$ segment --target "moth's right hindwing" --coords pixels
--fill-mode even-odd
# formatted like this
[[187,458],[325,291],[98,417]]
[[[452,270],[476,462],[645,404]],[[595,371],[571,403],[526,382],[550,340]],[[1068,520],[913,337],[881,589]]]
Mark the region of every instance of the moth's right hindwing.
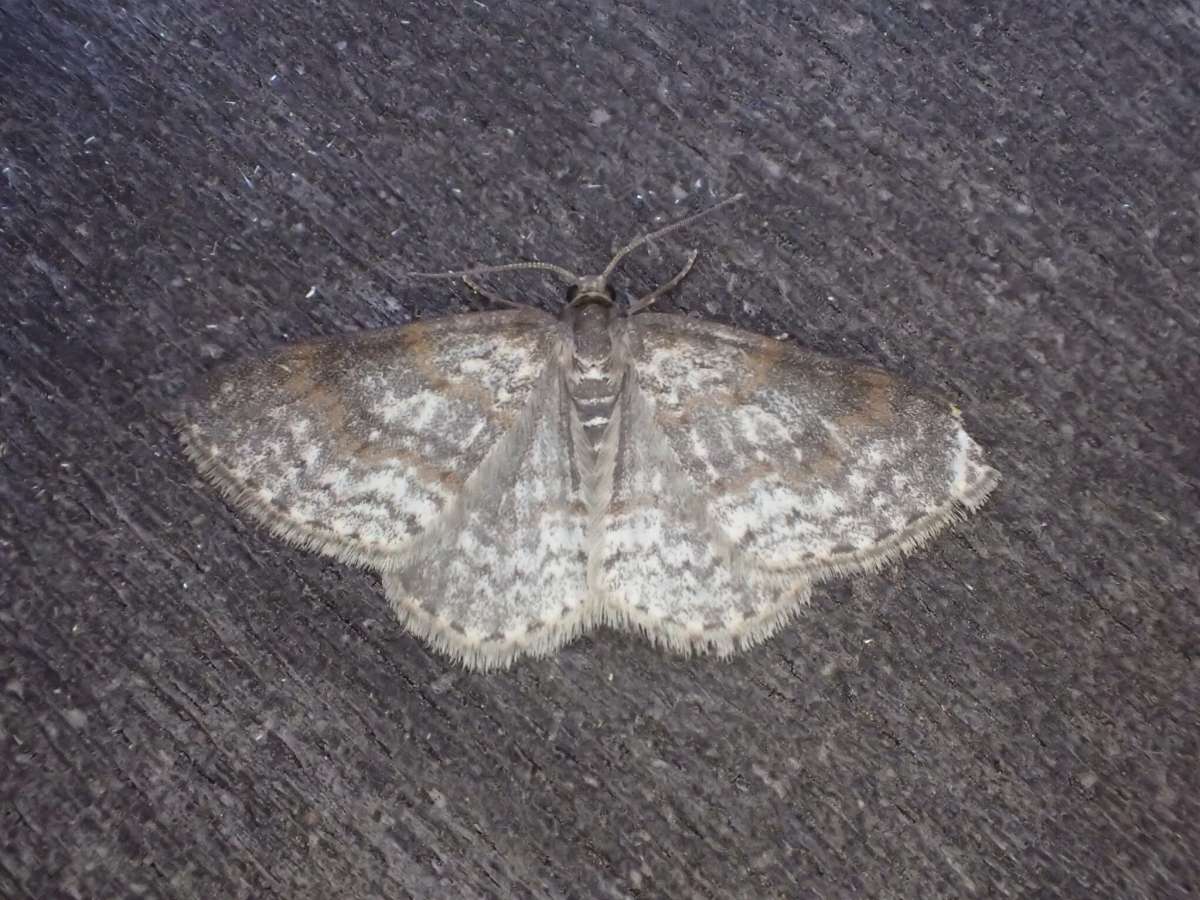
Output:
[[620,406],[620,430],[610,505],[605,514],[602,540],[591,550],[606,621],[643,632],[651,639],[681,652],[711,650],[723,655],[753,644],[771,635],[809,599],[809,583],[805,578],[776,577],[758,570],[751,559],[732,542],[715,517],[712,499],[704,484],[685,473],[635,376],[627,380]]
[[349,561],[385,567],[404,557],[415,539],[440,519],[462,493],[469,477],[517,419],[560,343],[557,319],[533,309],[456,315],[401,327],[295,344],[260,358],[235,363],[218,370],[186,405],[180,428],[187,450],[207,477],[275,533],[298,544]]

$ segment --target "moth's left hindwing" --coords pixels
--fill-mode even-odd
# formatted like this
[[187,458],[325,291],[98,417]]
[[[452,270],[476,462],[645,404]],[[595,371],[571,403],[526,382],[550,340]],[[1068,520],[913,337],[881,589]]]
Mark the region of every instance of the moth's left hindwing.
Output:
[[521,653],[542,654],[550,652],[593,623],[595,610],[589,602],[587,575],[588,508],[573,461],[565,378],[556,362],[549,365],[517,420],[477,471],[478,485],[460,499],[451,515],[419,540],[416,552],[400,566],[383,571],[384,588],[400,620],[435,646],[476,669],[504,666]]
[[385,568],[403,559],[415,540],[437,522],[469,486],[471,475],[517,419],[533,388],[558,351],[561,336],[556,318],[532,309],[453,316],[401,327],[295,344],[265,356],[220,368],[186,405],[180,429],[188,452],[203,472],[240,506],[283,538],[339,558]]
[[962,512],[979,506],[998,480],[996,471],[984,463],[981,449],[966,433],[950,404],[916,390],[880,370],[817,355],[761,335],[674,315],[646,314],[632,319],[638,385],[654,405],[654,416],[687,477],[707,499],[713,517],[736,547],[753,557],[765,572],[810,580],[879,566],[934,534]]

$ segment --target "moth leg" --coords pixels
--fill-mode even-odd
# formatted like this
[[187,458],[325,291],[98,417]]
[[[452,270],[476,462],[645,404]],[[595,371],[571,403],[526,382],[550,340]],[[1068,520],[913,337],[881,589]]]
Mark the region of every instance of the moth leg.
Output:
[[526,308],[526,304],[522,304],[514,301],[509,300],[483,287],[473,280],[468,276],[463,276],[462,280],[467,287],[473,292],[490,303],[503,307],[518,309]]
[[629,307],[628,315],[632,315],[649,307],[655,303],[658,298],[675,288],[687,275],[692,268],[698,256],[698,251],[692,250],[684,266],[672,279],[641,298]]

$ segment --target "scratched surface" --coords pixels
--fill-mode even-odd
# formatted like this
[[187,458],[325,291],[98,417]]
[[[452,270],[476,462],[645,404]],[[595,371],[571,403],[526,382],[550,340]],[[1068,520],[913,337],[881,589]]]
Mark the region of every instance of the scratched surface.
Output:
[[[1194,4],[1013,3],[1002,14],[876,2],[793,8],[786,3],[620,4],[306,2],[2,3],[0,21],[0,897],[1173,897],[1200,888],[1199,562],[1200,204],[1200,20]],[[507,675],[466,674],[397,626],[373,576],[287,547],[236,516],[185,460],[168,420],[185,386],[217,364],[287,340],[395,324],[464,308],[453,283],[403,281],[397,273],[534,257],[592,270],[631,235],[741,189],[751,202],[630,259],[615,284],[633,294],[670,278],[692,246],[702,253],[675,306],[888,370],[951,396],[1005,480],[983,511],[898,567],[819,589],[807,614],[757,650],[729,661],[679,659],[604,629]],[[537,277],[491,279],[503,294],[554,310],[560,291]]]

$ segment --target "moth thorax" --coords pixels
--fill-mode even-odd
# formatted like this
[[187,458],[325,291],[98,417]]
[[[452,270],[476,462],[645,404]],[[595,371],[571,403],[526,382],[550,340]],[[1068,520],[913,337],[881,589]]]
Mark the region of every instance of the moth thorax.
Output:
[[613,348],[611,326],[614,309],[611,305],[602,303],[585,304],[575,310],[572,324],[574,341],[576,366],[582,369],[608,368]]

